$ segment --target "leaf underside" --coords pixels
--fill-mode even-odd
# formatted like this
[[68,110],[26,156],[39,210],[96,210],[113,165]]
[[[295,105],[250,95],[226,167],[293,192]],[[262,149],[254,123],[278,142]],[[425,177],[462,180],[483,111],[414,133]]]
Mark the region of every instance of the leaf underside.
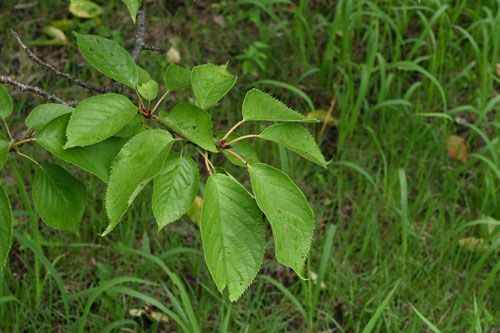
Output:
[[189,157],[181,157],[178,153],[167,157],[162,170],[154,179],[152,206],[153,212],[158,225],[159,231],[166,225],[175,221],[182,217],[191,207],[195,200],[198,189],[199,174],[197,164]]
[[229,299],[234,302],[241,296],[251,283],[260,269],[264,253],[265,241],[265,225],[262,220],[260,211],[257,205],[246,189],[233,178],[222,174],[215,174],[207,180],[205,196],[202,208],[200,227],[206,264],[218,288],[222,292],[227,284],[229,293]]
[[175,132],[204,149],[213,152],[218,152],[211,130],[212,124],[210,115],[204,110],[190,104],[177,104],[167,116],[163,111],[159,116],[160,121]]
[[128,141],[122,148],[112,163],[111,172],[106,192],[105,206],[109,219],[109,225],[102,235],[104,236],[114,229],[121,219],[135,198],[149,181],[153,179],[161,171],[173,141],[172,137],[169,132],[162,130],[150,130],[138,134]]
[[[257,153],[254,146],[248,142],[243,140],[231,144],[231,150],[239,155],[251,165],[260,162],[258,158]],[[241,167],[248,167],[246,165],[233,155],[223,150],[223,154],[229,159],[231,163]],[[220,131],[215,133],[215,140],[218,141],[222,139],[227,132],[228,131]],[[227,138],[226,142],[229,142],[239,137],[238,135],[233,132]]]
[[265,215],[271,226],[275,245],[276,256],[279,262],[291,268],[303,279],[303,267],[311,244],[314,226],[314,218],[313,213],[304,195],[300,190],[285,173],[268,165],[262,163],[258,163],[248,168],[250,175],[253,192],[258,205]]
[[259,136],[260,138],[275,142],[293,151],[303,157],[325,168],[326,169],[327,163],[314,139],[307,129],[296,123],[283,123],[275,125],[266,128]]

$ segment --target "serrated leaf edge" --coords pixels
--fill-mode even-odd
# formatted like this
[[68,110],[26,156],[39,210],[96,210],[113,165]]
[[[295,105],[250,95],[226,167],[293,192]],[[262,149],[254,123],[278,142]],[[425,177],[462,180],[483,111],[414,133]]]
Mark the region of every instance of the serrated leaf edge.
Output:
[[[252,166],[250,164],[248,169],[250,172],[250,169],[257,165],[264,165],[269,167],[280,172],[288,178],[288,179],[303,196],[311,213],[313,221],[312,235],[306,252],[304,256],[304,261],[301,266],[300,273],[293,268],[282,263],[278,258],[275,253],[276,259],[284,266],[291,268],[297,275],[300,279],[305,280],[309,280],[303,276],[303,272],[306,261],[308,259],[312,244],[312,241],[314,237],[314,233],[316,221],[315,222],[314,212],[310,206],[310,205],[302,191],[292,180],[287,174],[279,169],[273,167],[273,166],[263,163],[257,163]],[[266,215],[260,206],[257,200],[256,201],[259,208],[265,215],[269,225],[270,225],[269,221]],[[274,234],[273,236],[273,242],[274,240]]]
[[243,101],[242,106],[246,104],[245,103],[249,94],[253,91],[257,91],[266,95],[273,99],[281,104],[290,111],[298,115],[304,119],[288,120],[275,120],[255,118],[245,118],[243,115],[243,119],[247,121],[267,121],[288,122],[297,122],[312,123],[316,123],[320,121],[312,118],[308,118],[297,111],[294,110],[284,103],[277,98],[268,93],[256,88],[253,88],[247,92]]

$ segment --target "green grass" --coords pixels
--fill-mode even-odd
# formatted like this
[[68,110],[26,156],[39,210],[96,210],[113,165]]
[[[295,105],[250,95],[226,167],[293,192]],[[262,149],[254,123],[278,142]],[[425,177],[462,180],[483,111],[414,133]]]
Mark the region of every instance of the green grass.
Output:
[[[498,1],[392,1],[296,1],[258,0],[214,2],[185,0],[177,9],[153,2],[149,11],[148,42],[162,46],[169,45],[164,31],[174,37],[186,65],[230,62],[230,70],[240,76],[237,85],[212,112],[219,131],[237,122],[244,93],[253,86],[269,91],[301,112],[308,113],[312,108],[326,110],[336,95],[336,103],[332,116],[340,120],[338,128],[328,127],[319,144],[333,162],[326,171],[268,143],[255,142],[263,161],[285,169],[304,191],[315,212],[317,224],[308,267],[319,278],[303,281],[276,262],[270,240],[260,275],[239,302],[230,305],[226,295],[220,295],[205,266],[199,230],[185,217],[157,233],[150,205],[151,188],[146,189],[117,228],[108,237],[99,237],[107,223],[102,207],[103,183],[72,168],[88,185],[88,205],[79,238],[38,223],[28,199],[34,168],[26,161],[13,156],[24,182],[17,184],[12,164],[3,169],[3,180],[14,208],[16,236],[6,269],[1,272],[0,285],[0,330],[15,331],[116,331],[121,327],[142,331],[280,332],[284,331],[383,332],[494,332],[500,330],[499,227],[488,233],[489,217],[500,221],[500,152],[499,77],[494,71],[500,55],[500,9]],[[35,67],[9,38],[0,48],[1,70],[69,98],[83,98],[88,93]],[[0,30],[4,38],[12,25],[29,41],[38,37],[43,26],[70,16],[58,1],[45,0],[26,10],[14,9],[15,1],[6,1],[2,10],[13,15],[1,19]],[[73,47],[38,47],[37,51],[64,69],[96,84],[108,82],[87,65]],[[133,36],[124,5],[114,0],[102,20],[110,35],[130,48]],[[11,129],[22,131],[22,118],[42,99],[12,90],[16,104],[17,120],[11,121]],[[450,158],[446,152],[445,139],[449,135],[462,135],[472,153],[467,163]],[[128,310],[143,308],[145,303],[168,315],[168,324],[133,319]],[[164,55],[144,51],[140,63],[158,80],[165,66]],[[256,41],[266,44],[251,73],[243,75],[243,56]],[[458,244],[465,237],[484,238],[488,248],[474,252]],[[248,185],[243,169],[233,168],[217,155],[212,161],[223,164]],[[188,98],[189,91],[167,97],[166,107]],[[244,124],[239,133],[258,133],[262,125]],[[39,161],[49,159],[40,149],[26,147]],[[224,27],[214,22],[214,17],[223,18]]]

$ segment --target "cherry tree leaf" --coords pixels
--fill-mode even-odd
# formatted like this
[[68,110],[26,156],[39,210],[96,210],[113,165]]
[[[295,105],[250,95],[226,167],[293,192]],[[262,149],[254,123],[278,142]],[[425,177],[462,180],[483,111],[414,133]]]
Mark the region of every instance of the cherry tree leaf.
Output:
[[0,270],[2,269],[6,262],[9,251],[11,246],[12,240],[13,220],[11,208],[9,200],[4,188],[0,184]]
[[173,139],[169,132],[162,130],[149,130],[138,134],[128,141],[122,148],[116,157],[112,164],[110,177],[106,191],[105,206],[110,222],[103,234],[104,236],[114,229],[121,219],[135,198],[146,185],[156,176],[160,173],[173,141]]
[[265,225],[262,220],[261,213],[255,201],[244,187],[233,178],[223,174],[215,174],[207,180],[205,196],[202,209],[200,226],[205,259],[209,270],[218,288],[222,292],[227,285],[229,293],[229,299],[234,302],[240,297],[252,282],[259,270],[263,259],[265,243]]
[[104,11],[101,7],[92,1],[86,0],[75,0],[71,2],[69,7],[69,11],[74,15],[81,18],[93,18],[101,15]]
[[100,72],[116,81],[128,86],[134,90],[138,82],[138,74],[136,65],[129,53],[125,49],[115,42],[100,36],[79,34],[74,32],[80,50],[86,60]]
[[6,119],[12,113],[13,109],[13,103],[10,95],[6,89],[5,87],[0,85],[0,118],[2,119]]
[[218,152],[215,143],[211,129],[212,127],[211,117],[206,111],[190,104],[177,104],[168,115],[162,111],[159,115],[160,121],[175,132],[204,149],[213,152]]
[[325,159],[311,134],[302,126],[296,123],[283,123],[275,125],[266,128],[259,136],[259,138],[275,142],[291,150],[305,158],[325,168],[328,164]]
[[53,103],[49,103],[40,105],[33,109],[25,120],[25,125],[29,128],[33,130],[39,130],[43,128],[47,124],[54,119],[64,114],[71,113],[75,109],[66,105]]
[[[252,164],[260,162],[258,157],[254,146],[248,142],[242,140],[232,144],[230,149],[236,153],[240,156],[250,164]],[[242,167],[246,167],[246,165],[233,155],[223,150],[223,154],[229,159],[231,163]],[[218,141],[222,139],[227,132],[228,131],[220,131],[215,134],[215,140]],[[233,132],[228,137],[226,142],[229,142],[239,137],[238,135]]]
[[167,67],[165,74],[165,86],[167,91],[173,91],[181,88],[190,87],[191,85],[191,70],[182,67],[174,64],[172,64]]
[[63,168],[55,164],[47,164],[37,170],[32,191],[34,203],[37,211],[44,223],[52,227],[75,232],[79,234],[78,228],[82,218],[85,206],[86,192],[85,186]]
[[272,121],[295,122],[318,122],[318,119],[311,119],[291,109],[283,103],[271,96],[257,89],[253,89],[248,91],[243,102],[242,108],[243,120],[262,121]]
[[71,163],[95,175],[105,182],[108,182],[111,164],[113,160],[125,143],[124,139],[113,137],[94,145],[82,147],[77,147],[66,149],[62,149],[66,142],[66,128],[71,114],[64,114],[50,122],[39,131],[36,136],[36,142],[52,154],[67,162]]
[[137,134],[143,130],[143,122],[144,118],[141,114],[136,114],[134,118],[130,121],[121,129],[116,133],[115,132],[114,136],[124,138]]
[[155,99],[158,93],[158,83],[150,77],[149,73],[137,65],[138,73],[138,80],[137,89],[140,95],[149,101]]
[[131,101],[125,96],[113,93],[109,93],[88,98],[81,102],[72,114],[67,129],[67,134],[68,140],[64,147],[65,149],[77,146],[88,146],[102,141],[114,135],[135,117],[137,113],[137,109]]
[[187,213],[194,203],[198,189],[199,174],[197,164],[189,157],[182,157],[178,154],[167,156],[167,159],[160,174],[154,178],[154,182],[152,202],[152,209],[158,225],[160,231],[164,226],[177,220]]
[[156,98],[158,93],[158,84],[155,80],[151,80],[144,83],[142,83],[138,84],[137,89],[141,96],[145,98],[146,100],[150,101]]
[[128,9],[134,24],[136,23],[136,19],[138,10],[140,7],[142,3],[142,0],[123,0],[123,1],[126,5]]
[[300,190],[286,174],[281,171],[263,163],[258,163],[247,168],[250,174],[252,187],[257,203],[266,216],[271,226],[275,245],[275,250],[278,261],[291,268],[303,279],[303,268],[312,240],[314,225],[314,218],[313,213],[304,195]]
[[194,94],[200,105],[204,110],[213,105],[223,97],[234,85],[236,83],[237,77],[227,71],[227,64],[219,66],[211,64],[207,64],[194,67],[192,71],[191,78],[192,86]]
[[4,135],[0,133],[0,171],[8,160],[9,151],[11,146],[14,141],[13,140],[9,141]]

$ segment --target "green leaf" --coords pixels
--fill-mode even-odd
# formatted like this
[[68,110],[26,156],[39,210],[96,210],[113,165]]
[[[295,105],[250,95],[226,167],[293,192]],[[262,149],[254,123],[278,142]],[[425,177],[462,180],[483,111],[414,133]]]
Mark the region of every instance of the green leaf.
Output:
[[173,139],[169,132],[162,130],[150,130],[138,134],[125,144],[118,154],[113,162],[111,169],[111,173],[106,192],[105,206],[110,222],[107,228],[102,235],[104,236],[114,229],[135,198],[149,181],[155,177],[161,171],[173,141]]
[[198,188],[199,174],[197,164],[189,157],[182,157],[178,154],[169,155],[162,170],[154,179],[153,195],[152,200],[152,209],[160,231],[164,226],[181,218],[192,206],[196,197]]
[[225,65],[218,66],[211,64],[207,64],[205,65],[197,66],[192,69],[191,80],[194,94],[200,105],[204,109],[205,109],[213,105],[223,97],[234,85],[237,79],[238,78],[227,71],[227,64]]
[[63,168],[55,164],[47,164],[37,170],[33,184],[32,193],[35,206],[37,211],[44,223],[52,227],[75,232],[79,234],[78,228],[82,218],[85,206],[86,192],[85,186]]
[[123,1],[126,5],[127,6],[132,19],[135,25],[138,10],[140,7],[142,3],[142,0],[123,0]]
[[115,42],[100,36],[79,34],[74,32],[80,50],[87,61],[99,71],[105,75],[133,89],[137,86],[138,78],[137,67],[129,53],[125,49]]
[[202,209],[200,226],[205,258],[208,268],[220,292],[222,292],[227,284],[229,293],[229,299],[234,302],[240,297],[252,282],[259,270],[263,259],[265,244],[265,225],[262,220],[261,213],[255,201],[244,187],[233,178],[222,174],[215,174],[208,179]]
[[296,123],[283,123],[275,125],[266,128],[259,136],[260,138],[275,142],[282,145],[309,160],[325,168],[328,164],[322,154],[314,139],[307,129]]
[[191,86],[191,70],[182,67],[174,64],[170,64],[167,68],[165,74],[165,86],[167,91],[173,91],[178,89],[187,87]]
[[0,170],[1,170],[7,161],[9,152],[12,142],[9,141],[4,135],[0,133]]
[[138,82],[137,89],[141,96],[150,101],[156,98],[158,91],[158,83],[150,77],[149,73],[137,65],[138,73]]
[[144,83],[139,83],[137,87],[138,91],[142,97],[149,101],[155,99],[158,93],[158,84],[155,80],[151,80]]
[[243,120],[264,121],[273,121],[296,122],[319,122],[315,119],[310,119],[291,109],[280,101],[265,93],[257,89],[253,89],[248,91],[243,102],[242,108]]
[[11,246],[12,240],[13,220],[10,203],[9,202],[8,197],[3,186],[0,185],[0,270],[2,269],[6,262],[9,251]]
[[213,152],[218,152],[211,130],[212,124],[210,115],[202,109],[190,104],[177,104],[168,115],[162,111],[159,115],[160,121],[175,132],[204,149]]
[[27,118],[25,120],[25,125],[29,128],[33,130],[38,130],[42,129],[45,125],[54,119],[64,114],[70,113],[75,110],[71,107],[65,105],[53,103],[40,105],[31,111]]
[[13,103],[11,97],[5,87],[0,85],[0,118],[5,119],[12,113],[13,109]]
[[69,7],[69,11],[74,15],[81,18],[92,18],[96,17],[100,15],[104,12],[102,7],[91,1],[85,0],[76,0],[72,1]]
[[142,131],[143,127],[143,122],[144,118],[141,114],[136,114],[136,116],[130,121],[120,130],[113,136],[125,138],[136,134],[137,134]]
[[67,134],[68,140],[64,147],[65,149],[77,146],[85,146],[94,144],[102,141],[114,135],[135,117],[137,113],[137,109],[131,101],[125,96],[113,93],[109,93],[88,98],[81,102],[72,114],[67,129]]
[[[260,162],[258,157],[254,146],[248,142],[244,141],[239,141],[232,144],[230,149],[239,155],[251,165]],[[223,150],[223,154],[229,159],[231,163],[243,167],[247,167],[246,165],[233,155],[228,153]],[[221,140],[228,131],[220,131],[215,133],[215,141]],[[238,135],[233,132],[228,137],[226,142],[229,142],[239,137]]]
[[255,198],[260,208],[266,216],[271,226],[275,245],[275,250],[278,261],[285,265],[290,267],[303,279],[302,270],[309,250],[312,239],[314,226],[314,220],[313,213],[304,195],[300,190],[285,173],[268,165],[262,163],[258,163],[248,168],[250,174],[251,182]]
[[198,226],[199,228],[200,224],[201,214],[201,210],[203,202],[203,198],[200,196],[196,196],[195,200],[192,206],[186,214],[192,222]]
[[125,140],[118,138],[110,138],[99,143],[91,146],[62,149],[66,141],[66,128],[71,114],[65,114],[53,120],[40,130],[36,137],[36,142],[51,153],[65,161],[73,164],[97,176],[105,182],[108,182],[111,163],[125,142]]

